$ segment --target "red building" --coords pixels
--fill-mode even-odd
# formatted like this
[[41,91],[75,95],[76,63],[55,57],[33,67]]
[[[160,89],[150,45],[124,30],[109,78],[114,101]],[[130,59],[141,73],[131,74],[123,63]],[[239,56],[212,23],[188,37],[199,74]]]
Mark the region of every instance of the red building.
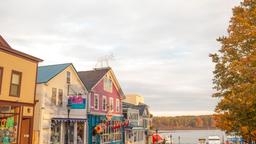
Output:
[[104,68],[96,69],[89,71],[84,71],[78,72],[80,78],[86,87],[89,93],[88,98],[89,103],[88,104],[88,143],[95,143],[99,144],[110,143],[123,144],[123,133],[122,126],[123,122],[122,107],[122,99],[125,97],[119,83],[116,78],[112,69],[108,67],[109,68]]

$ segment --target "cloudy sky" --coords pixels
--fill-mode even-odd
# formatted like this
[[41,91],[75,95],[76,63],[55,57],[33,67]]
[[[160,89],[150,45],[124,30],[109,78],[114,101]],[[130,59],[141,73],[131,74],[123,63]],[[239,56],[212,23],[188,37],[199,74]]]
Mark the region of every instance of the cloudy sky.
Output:
[[228,23],[232,13],[232,7],[239,4],[239,0],[89,0],[25,0],[21,1],[17,0],[0,0],[0,33],[9,43],[14,48],[38,57],[44,59],[43,65],[70,62],[74,63],[78,70],[88,70],[94,68],[98,58],[106,55],[113,54],[115,59],[110,62],[120,82],[125,93],[137,93],[143,95],[146,103],[150,105],[152,112],[156,115],[172,115],[203,114],[212,113],[216,104],[216,99],[211,98],[212,88],[211,84],[213,65],[208,55],[210,52],[214,52],[221,46],[216,42],[216,38],[226,34]]

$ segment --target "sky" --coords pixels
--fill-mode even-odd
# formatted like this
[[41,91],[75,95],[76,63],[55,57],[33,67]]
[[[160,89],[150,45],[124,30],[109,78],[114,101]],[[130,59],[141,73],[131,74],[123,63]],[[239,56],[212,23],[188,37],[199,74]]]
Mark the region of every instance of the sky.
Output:
[[220,44],[216,42],[216,38],[227,34],[226,30],[232,13],[232,8],[239,4],[240,0],[89,0],[25,0],[21,1],[17,0],[0,0],[0,33],[8,42],[13,48],[27,53],[40,58],[45,61],[39,65],[57,64],[62,63],[72,62],[77,70],[90,70],[94,68],[100,58],[109,55],[115,56],[109,62],[115,73],[125,93],[137,93],[145,97],[145,103],[149,105],[151,112],[155,115],[164,116],[191,115],[212,114],[218,100],[210,96],[214,93],[212,82],[214,65],[209,57],[209,53],[215,52],[220,48]]

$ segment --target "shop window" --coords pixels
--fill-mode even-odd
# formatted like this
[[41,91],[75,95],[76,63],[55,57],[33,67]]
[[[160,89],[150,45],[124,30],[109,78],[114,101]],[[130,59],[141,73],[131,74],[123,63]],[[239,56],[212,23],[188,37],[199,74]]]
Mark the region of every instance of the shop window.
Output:
[[112,97],[110,97],[110,111],[113,111],[114,109],[114,101]]
[[94,109],[97,110],[99,109],[99,95],[95,94],[94,97]]
[[9,95],[12,96],[19,97],[20,95],[21,83],[22,73],[17,71],[12,71],[11,80],[10,86],[10,90]]
[[2,82],[3,74],[3,67],[0,67],[0,95],[1,93]]
[[67,73],[66,77],[67,75],[66,79],[68,84],[70,84],[71,78],[71,74],[68,70],[67,72]]
[[52,88],[52,92],[51,103],[54,105],[56,105],[56,102],[57,90],[56,88]]
[[[65,139],[64,144],[73,144],[74,142],[74,124],[76,123],[72,122],[65,122],[64,125]],[[69,135],[68,133],[69,131]]]
[[61,106],[63,105],[63,91],[64,90],[60,89],[58,91],[58,105]]
[[135,131],[134,134],[134,142],[137,142],[137,131]]
[[18,127],[20,126],[19,119],[20,111],[20,107],[8,106],[0,106],[0,138],[2,142],[4,141],[10,143],[17,143],[18,133]]
[[116,99],[116,111],[119,112],[120,112],[120,100],[118,99]]
[[59,121],[52,120],[51,125],[51,144],[57,144],[61,142],[61,122],[57,122]]
[[106,77],[104,79],[104,90],[110,92],[112,92],[112,80],[110,78]]
[[78,122],[77,125],[77,144],[84,144],[84,122]]
[[102,109],[103,111],[107,111],[107,100],[106,96],[103,96],[102,99]]

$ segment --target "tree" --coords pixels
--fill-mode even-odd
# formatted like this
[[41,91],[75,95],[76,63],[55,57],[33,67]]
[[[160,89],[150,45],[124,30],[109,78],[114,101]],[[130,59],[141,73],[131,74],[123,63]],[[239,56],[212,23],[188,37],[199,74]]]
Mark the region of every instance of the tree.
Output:
[[243,0],[240,5],[233,9],[233,15],[230,21],[230,24],[228,28],[228,35],[218,38],[217,41],[221,43],[221,48],[218,53],[210,54],[212,58],[213,63],[215,63],[214,77],[213,82],[216,93],[213,94],[213,97],[217,97],[221,99],[216,108],[217,115],[215,116],[216,120],[216,125],[227,132],[232,132],[243,136],[247,141],[249,143],[256,139],[254,132],[255,132],[256,128],[256,0]]
[[196,117],[196,127],[200,127],[199,128],[203,127],[204,123],[201,117],[197,116],[199,117]]

